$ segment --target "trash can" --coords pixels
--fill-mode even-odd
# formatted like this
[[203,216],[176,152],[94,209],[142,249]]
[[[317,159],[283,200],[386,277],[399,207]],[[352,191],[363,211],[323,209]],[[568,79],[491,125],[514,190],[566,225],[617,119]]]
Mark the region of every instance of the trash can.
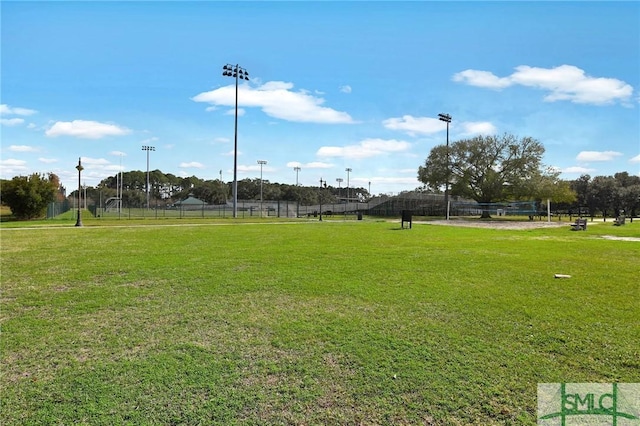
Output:
[[357,220],[362,220],[363,217],[362,212],[358,211],[357,214]]

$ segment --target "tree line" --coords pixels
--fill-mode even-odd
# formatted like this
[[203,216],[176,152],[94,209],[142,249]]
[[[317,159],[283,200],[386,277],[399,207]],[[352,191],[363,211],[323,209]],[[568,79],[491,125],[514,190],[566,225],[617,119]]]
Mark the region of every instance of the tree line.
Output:
[[[624,214],[634,216],[640,214],[640,177],[621,172],[611,176],[595,176],[583,175],[575,180],[560,180],[560,172],[541,163],[545,148],[540,142],[530,137],[519,138],[508,133],[501,136],[482,136],[454,141],[450,146],[438,145],[432,149],[423,166],[418,168],[418,180],[425,185],[418,190],[425,192],[441,193],[448,187],[450,195],[486,203],[535,200],[542,204],[551,199],[555,211],[571,214],[601,215],[608,217]],[[265,180],[247,178],[238,181],[238,200],[275,200],[295,202],[306,205],[337,203],[346,199],[368,201],[371,197],[367,189],[361,187],[305,186],[275,183]],[[64,197],[64,190],[55,174],[34,174],[1,181],[0,192],[2,203],[10,207],[14,216],[23,219],[43,217],[48,203]],[[149,173],[151,205],[170,205],[191,195],[209,204],[225,204],[232,198],[232,182],[224,182],[220,179],[206,180],[195,177],[179,177],[155,169]],[[147,173],[140,171],[129,171],[105,178],[96,186],[83,189],[90,204],[98,204],[118,195],[121,186],[123,204],[134,207],[146,206]],[[68,198],[77,198],[77,189]]]
[[[170,173],[164,173],[158,169],[149,173],[150,199],[150,204],[171,205],[192,195],[208,204],[225,204],[232,199],[233,182],[224,182],[219,179],[209,180],[202,179],[195,176],[187,177],[178,177]],[[347,197],[347,188],[329,186],[323,187],[321,191],[319,186],[307,186],[275,183],[265,180],[246,178],[238,181],[237,194],[239,200],[260,200],[262,194],[262,200],[275,200],[297,202],[303,205],[309,205],[318,204],[320,196],[323,203],[336,203]],[[96,187],[88,187],[86,191],[87,197],[94,203],[118,196],[118,185],[122,186],[122,200],[124,205],[133,206],[146,206],[146,173],[141,171],[130,171],[103,179]],[[363,187],[350,187],[348,191],[349,199],[364,201],[370,198],[370,193]],[[69,195],[77,197],[77,189]]]

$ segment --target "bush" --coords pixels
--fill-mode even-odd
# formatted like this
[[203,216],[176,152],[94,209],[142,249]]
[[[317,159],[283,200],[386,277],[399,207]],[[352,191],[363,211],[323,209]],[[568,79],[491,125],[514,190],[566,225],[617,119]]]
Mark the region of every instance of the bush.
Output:
[[17,176],[10,180],[3,180],[0,192],[3,204],[7,205],[16,219],[30,219],[41,218],[45,216],[48,204],[55,200],[55,196],[59,183],[58,177],[52,173],[46,176],[38,174],[33,174],[29,176]]

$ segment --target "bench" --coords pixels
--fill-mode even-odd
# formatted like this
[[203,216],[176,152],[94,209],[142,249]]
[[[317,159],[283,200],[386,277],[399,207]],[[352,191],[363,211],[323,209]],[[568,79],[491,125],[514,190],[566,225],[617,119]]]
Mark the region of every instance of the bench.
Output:
[[626,217],[623,215],[621,215],[616,218],[613,223],[614,226],[620,226],[625,224]]
[[586,219],[578,218],[574,223],[570,225],[572,230],[576,231],[581,230],[586,230],[587,228],[587,221]]

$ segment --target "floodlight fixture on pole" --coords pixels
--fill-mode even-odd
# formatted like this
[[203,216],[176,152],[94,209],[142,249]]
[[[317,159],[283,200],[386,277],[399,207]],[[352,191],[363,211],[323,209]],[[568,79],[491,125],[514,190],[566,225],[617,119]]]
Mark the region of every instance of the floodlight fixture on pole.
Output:
[[322,221],[322,191],[323,185],[326,189],[327,184],[326,180],[324,180],[321,178],[320,177],[320,182],[319,201],[319,206],[320,210],[319,221]]
[[77,216],[77,221],[75,225],[76,227],[80,227],[83,226],[82,222],[81,213],[81,173],[84,168],[81,164],[81,158],[79,158],[78,165],[77,164],[76,168],[78,171],[78,195]]
[[446,171],[445,194],[445,202],[446,220],[449,220],[449,167],[449,125],[452,119],[450,115],[441,113],[442,114],[438,114],[439,120],[447,123],[446,126]]
[[233,191],[233,217],[237,219],[237,163],[238,149],[237,145],[238,127],[238,80],[249,80],[249,73],[243,68],[236,64],[236,65],[227,64],[223,66],[223,76],[231,77],[235,78],[235,116],[234,139],[234,168]]
[[263,173],[263,165],[264,165],[268,164],[266,160],[258,160],[257,162],[260,166],[260,210],[261,210],[260,215],[262,218],[263,206]]
[[147,209],[149,209],[150,190],[149,171],[149,155],[150,151],[155,151],[155,147],[153,146],[142,146],[142,151],[146,151],[147,161],[147,176],[146,189],[146,193]]
[[298,174],[301,169],[301,167],[297,166],[293,168],[296,173],[296,188],[299,184],[298,183]]

